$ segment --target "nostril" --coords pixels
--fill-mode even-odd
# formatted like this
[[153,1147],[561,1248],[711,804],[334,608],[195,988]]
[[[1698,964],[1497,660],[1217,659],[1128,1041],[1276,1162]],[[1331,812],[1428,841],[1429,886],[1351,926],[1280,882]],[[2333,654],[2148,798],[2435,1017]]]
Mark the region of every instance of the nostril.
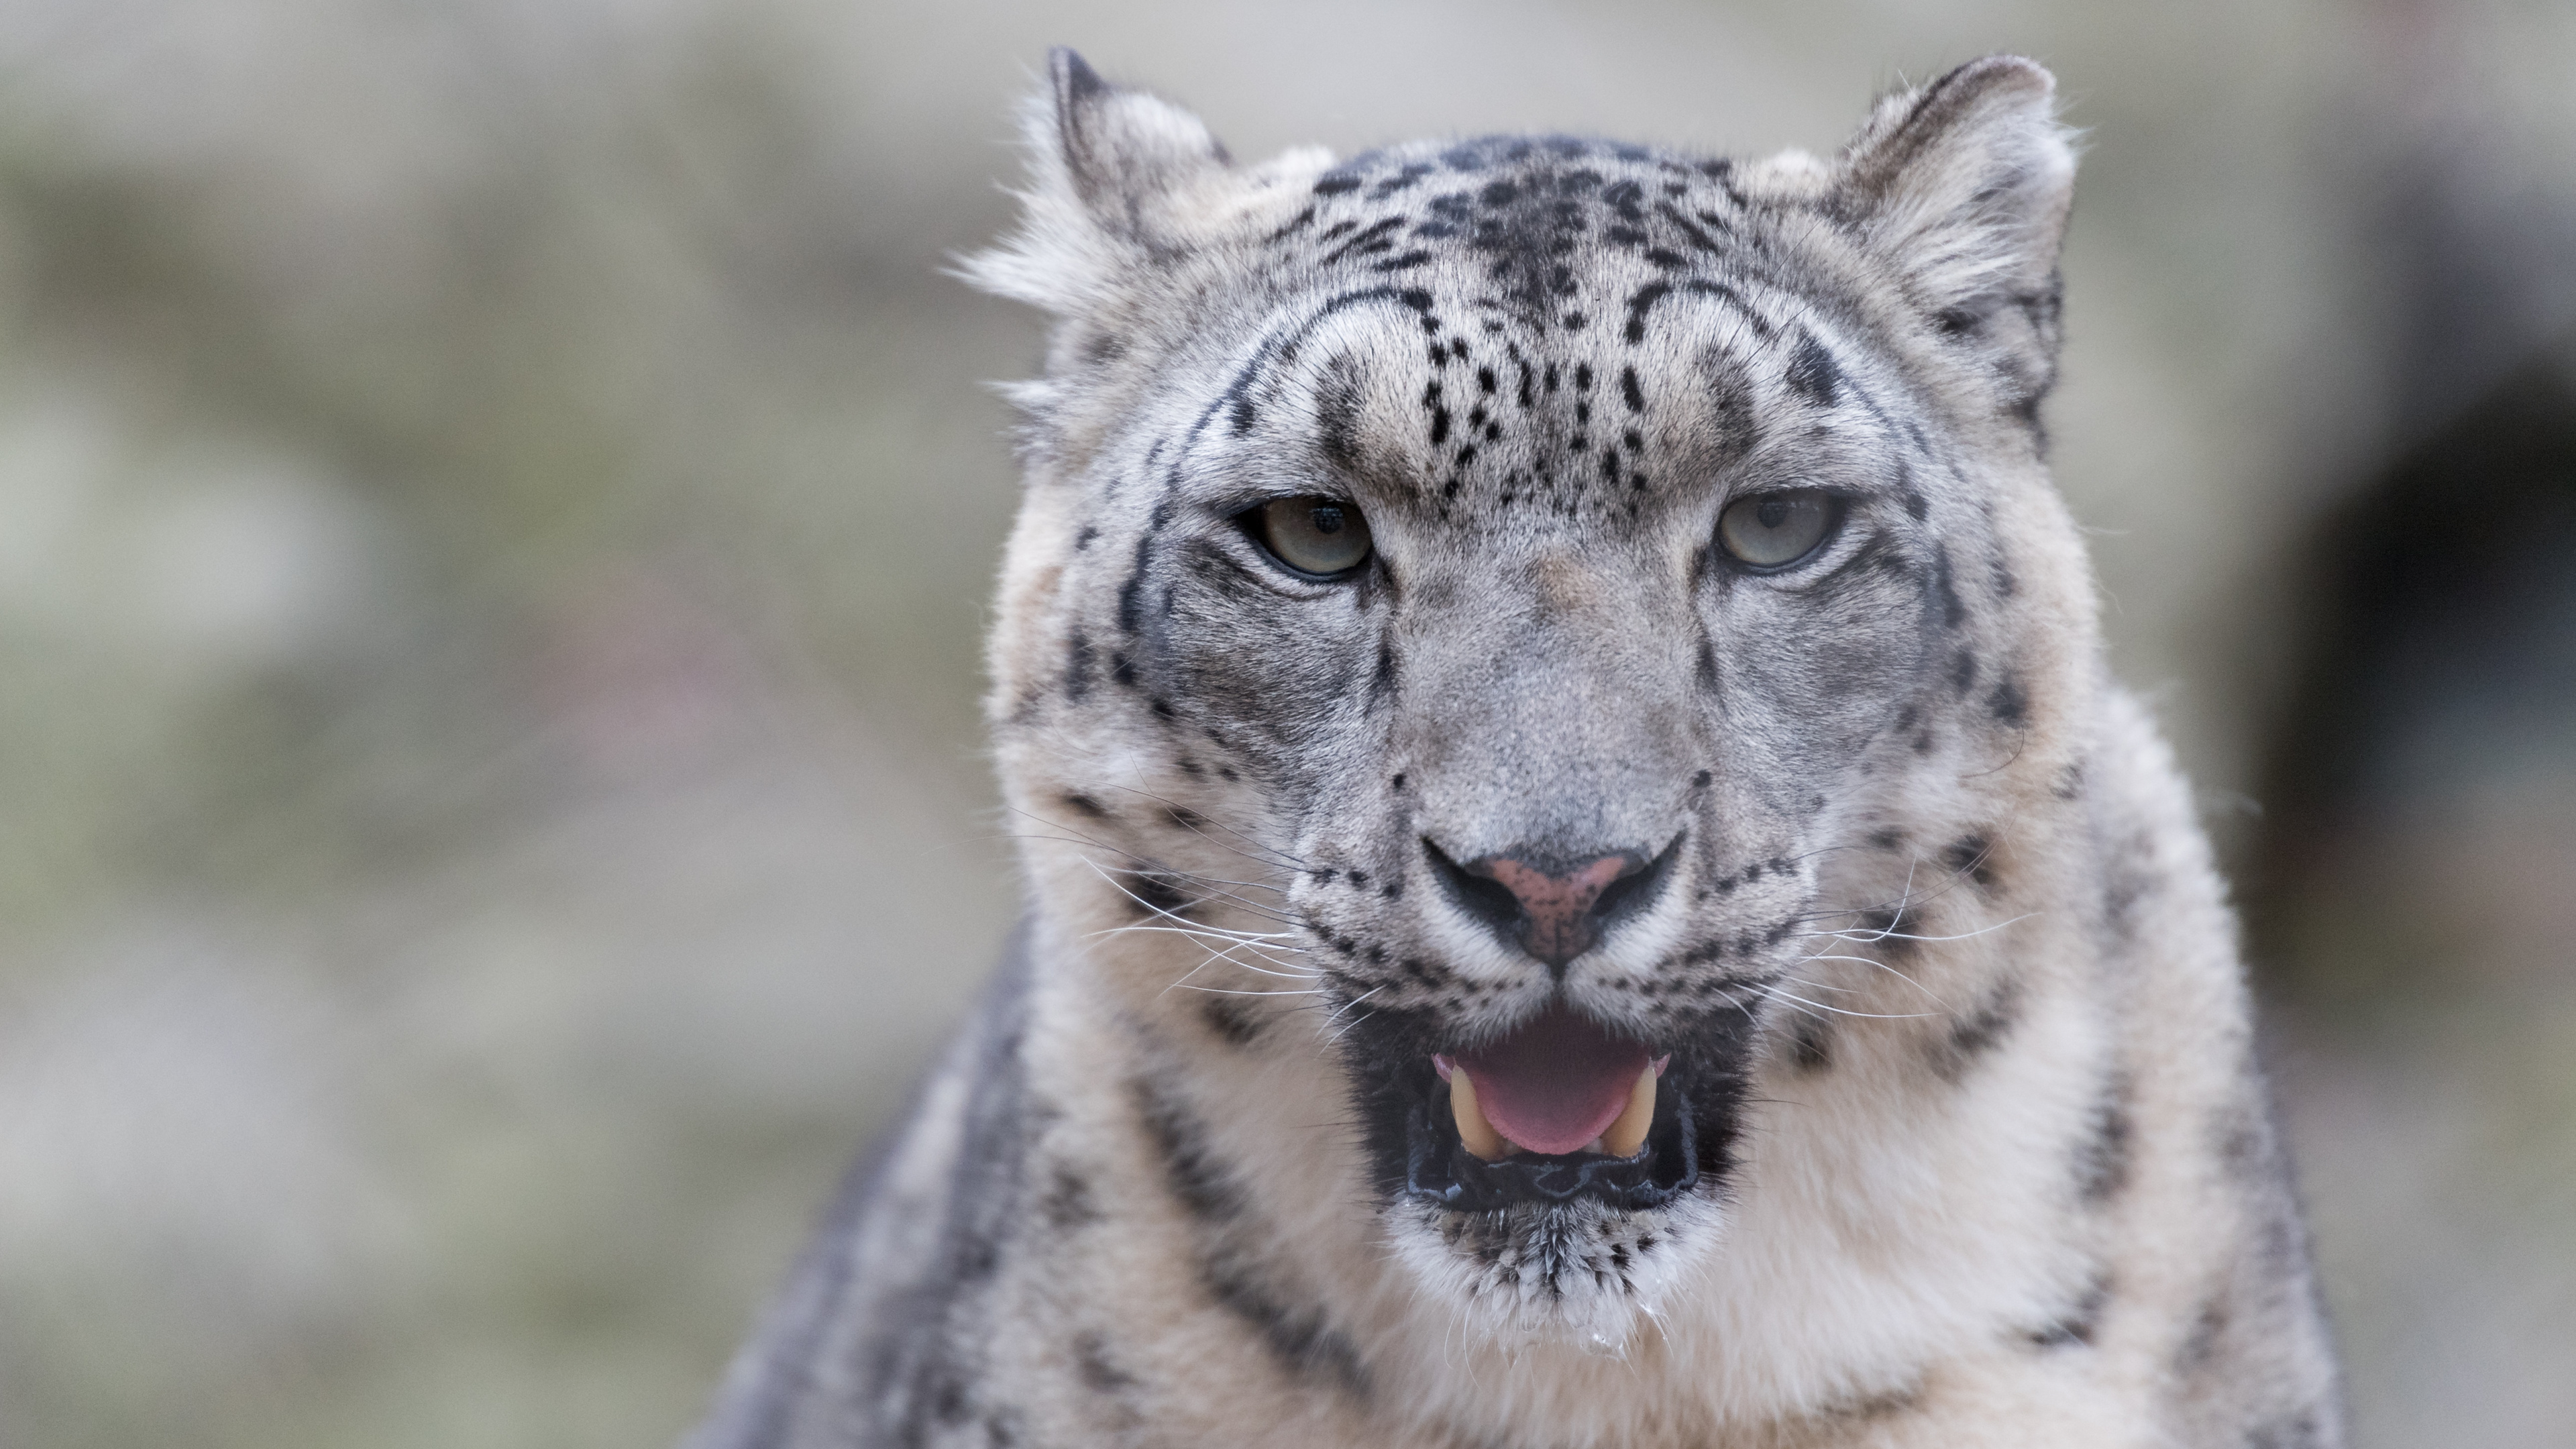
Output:
[[1506,941],[1516,942],[1524,915],[1521,902],[1507,886],[1492,878],[1472,873],[1449,857],[1427,837],[1422,841],[1427,856],[1451,903],[1466,914],[1487,925]]
[[1603,889],[1593,902],[1591,913],[1605,928],[1625,918],[1643,912],[1655,903],[1678,858],[1681,836],[1677,835],[1653,860],[1640,862]]

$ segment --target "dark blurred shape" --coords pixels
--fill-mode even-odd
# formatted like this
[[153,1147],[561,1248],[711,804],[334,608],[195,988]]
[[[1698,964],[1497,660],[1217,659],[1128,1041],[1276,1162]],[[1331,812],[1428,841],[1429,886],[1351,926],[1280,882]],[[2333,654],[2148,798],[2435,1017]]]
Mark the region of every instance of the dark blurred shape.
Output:
[[[2285,988],[2329,1004],[2399,985],[2387,972],[2439,972],[2450,954],[2437,948],[2411,963],[2384,950],[2350,951],[2350,930],[2327,931],[2304,909],[2328,897],[2339,916],[2375,902],[2375,913],[2407,914],[2427,874],[2398,860],[2373,861],[2405,836],[2473,817],[2517,816],[2576,781],[2576,365],[2576,344],[2539,353],[2403,456],[2377,482],[2330,516],[2319,530],[2312,562],[2311,626],[2293,702],[2281,722],[2271,766],[2257,900],[2258,957],[2274,965]],[[2568,856],[2561,886],[2576,884],[2576,855]],[[2375,877],[2356,896],[2355,870]]]
[[[2257,956],[2279,987],[2311,1005],[2398,1008],[2451,977],[2492,931],[2541,910],[2550,880],[2576,884],[2576,827],[2552,828],[2552,817],[2576,821],[2576,270],[2576,198],[2534,175],[2524,139],[2437,101],[2396,122],[2394,153],[2361,213],[2393,324],[2381,413],[2394,444],[2385,464],[2317,516],[2287,566],[2303,618],[2285,705],[2274,719],[2261,796],[2267,817],[2246,884]],[[2438,57],[2406,53],[2399,67],[2453,82]]]
[[2357,1444],[2567,1444],[2576,1392],[2564,1374],[2567,1324],[2576,1320],[2576,1047],[2576,594],[2576,274],[2576,196],[2538,174],[2529,137],[2435,113],[2479,94],[2452,76],[2362,214],[2392,326],[2379,414],[2390,442],[2382,463],[2336,489],[2279,564],[2301,618],[2263,764],[2261,829],[2241,873],[2259,983],[2273,998],[2279,1081],[2312,1210],[2323,1284],[2346,1357]]

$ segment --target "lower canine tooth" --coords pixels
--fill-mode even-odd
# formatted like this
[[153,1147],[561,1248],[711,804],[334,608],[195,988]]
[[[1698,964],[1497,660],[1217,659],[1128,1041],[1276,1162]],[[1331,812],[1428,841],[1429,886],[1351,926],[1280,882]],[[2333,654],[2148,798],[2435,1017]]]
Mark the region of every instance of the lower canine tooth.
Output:
[[1468,1151],[1484,1161],[1496,1161],[1507,1155],[1511,1148],[1487,1120],[1479,1106],[1469,1072],[1462,1068],[1454,1068],[1449,1075],[1451,1106],[1460,1136]]
[[1634,1156],[1642,1147],[1651,1125],[1657,1090],[1657,1072],[1650,1066],[1642,1072],[1634,1086],[1627,1106],[1604,1132],[1601,1139],[1602,1149],[1609,1156],[1623,1158]]

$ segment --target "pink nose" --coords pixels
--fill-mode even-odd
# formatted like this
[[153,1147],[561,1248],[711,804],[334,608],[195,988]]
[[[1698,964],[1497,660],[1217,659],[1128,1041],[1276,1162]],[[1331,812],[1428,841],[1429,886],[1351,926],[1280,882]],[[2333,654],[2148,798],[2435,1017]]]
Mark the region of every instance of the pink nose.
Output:
[[1551,875],[1518,859],[1497,855],[1469,862],[1462,868],[1468,874],[1492,880],[1506,889],[1518,904],[1520,919],[1514,924],[1518,941],[1526,951],[1551,966],[1561,966],[1592,947],[1599,938],[1600,917],[1595,908],[1603,891],[1618,881],[1647,869],[1645,854],[1631,851],[1601,856],[1562,875]]

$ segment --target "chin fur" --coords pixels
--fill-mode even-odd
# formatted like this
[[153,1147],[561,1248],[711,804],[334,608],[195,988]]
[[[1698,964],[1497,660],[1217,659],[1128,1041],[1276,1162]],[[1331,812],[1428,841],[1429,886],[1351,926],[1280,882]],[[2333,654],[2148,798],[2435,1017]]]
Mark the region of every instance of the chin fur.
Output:
[[1646,1324],[1657,1319],[1670,1290],[1718,1239],[1725,1221],[1721,1207],[1695,1194],[1653,1210],[1629,1211],[1590,1201],[1517,1205],[1490,1212],[1453,1212],[1420,1203],[1399,1203],[1388,1210],[1390,1248],[1427,1299],[1448,1306],[1462,1334],[1506,1348],[1550,1345],[1621,1357]]

